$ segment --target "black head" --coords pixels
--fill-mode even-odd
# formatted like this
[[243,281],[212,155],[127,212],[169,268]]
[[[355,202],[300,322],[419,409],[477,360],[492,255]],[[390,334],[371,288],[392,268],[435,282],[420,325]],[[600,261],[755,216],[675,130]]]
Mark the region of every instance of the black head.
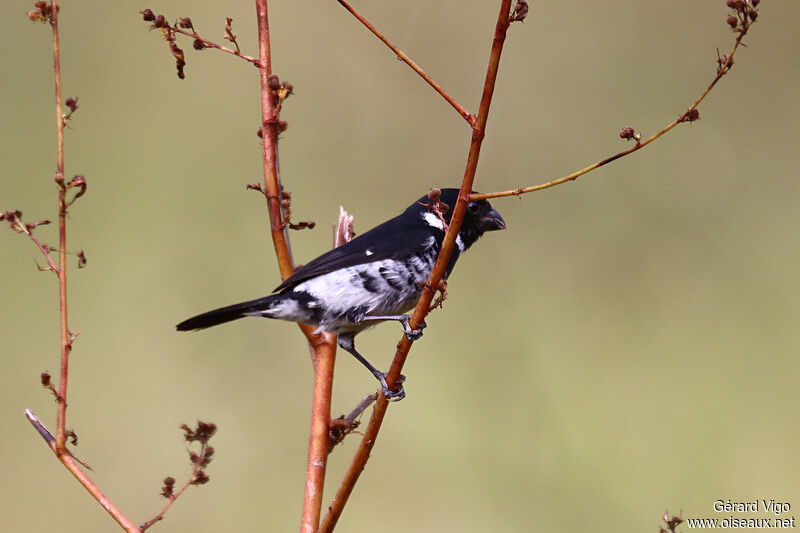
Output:
[[[459,235],[463,247],[462,251],[468,248],[487,231],[505,229],[506,225],[501,215],[485,199],[469,202],[465,216]],[[442,224],[437,215],[432,210],[430,206],[434,203],[427,194],[421,198],[408,209],[417,211],[426,221],[430,225],[441,228]],[[445,222],[449,225],[458,197],[459,189],[451,188],[441,189],[440,200],[449,207],[443,215]]]

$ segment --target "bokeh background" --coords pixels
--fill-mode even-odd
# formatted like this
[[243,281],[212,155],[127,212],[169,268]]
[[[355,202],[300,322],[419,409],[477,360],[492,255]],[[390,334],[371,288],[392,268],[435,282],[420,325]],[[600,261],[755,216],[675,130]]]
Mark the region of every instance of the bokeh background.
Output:
[[[664,509],[690,517],[730,517],[712,510],[714,500],[776,499],[800,515],[800,357],[798,84],[800,80],[800,4],[793,0],[769,0],[731,71],[700,109],[701,121],[680,128],[645,150],[555,190],[495,202],[509,229],[486,237],[459,263],[443,310],[434,312],[406,367],[408,398],[391,408],[373,456],[339,524],[342,532],[657,531]],[[182,479],[189,470],[179,424],[209,419],[219,426],[210,484],[184,495],[158,531],[293,531],[301,510],[312,377],[305,341],[290,323],[248,320],[196,334],[177,334],[173,324],[200,311],[266,294],[279,282],[262,199],[244,185],[260,180],[258,71],[245,62],[210,49],[197,54],[186,39],[187,78],[179,81],[165,42],[137,14],[148,7],[171,18],[190,15],[201,34],[221,42],[225,15],[232,17],[243,51],[257,53],[253,2],[94,2],[64,1],[61,19],[65,95],[79,96],[80,107],[66,135],[67,174],[85,173],[89,191],[69,212],[69,249],[86,251],[88,267],[70,271],[70,327],[80,332],[71,361],[68,425],[81,437],[76,453],[92,465],[95,482],[129,515],[141,524],[160,508],[160,482],[167,474]],[[475,187],[483,192],[547,182],[626,147],[617,132],[628,124],[648,136],[689,106],[715,73],[716,47],[724,54],[733,42],[723,1],[629,2],[534,2],[527,21],[510,29]],[[329,248],[339,204],[354,213],[359,233],[396,214],[431,187],[459,185],[471,132],[461,118],[333,0],[270,3],[275,71],[296,87],[281,116],[290,123],[281,141],[281,169],[297,220],[314,219],[318,228],[292,234],[295,259],[302,263]],[[4,531],[114,531],[115,525],[53,457],[22,415],[29,406],[54,428],[56,406],[37,381],[43,369],[56,375],[58,360],[57,290],[54,277],[35,268],[44,261],[26,238],[0,231],[0,421],[0,502]],[[33,0],[0,2],[1,209],[21,209],[28,221],[56,217],[50,29],[25,19]],[[356,2],[357,7],[468,108],[476,111],[498,2]],[[333,412],[346,413],[375,386],[373,378],[346,354],[337,361]],[[387,366],[401,332],[388,324],[360,337],[360,348],[380,367]],[[352,437],[331,455],[327,502],[356,447]],[[36,232],[49,243],[57,241],[53,225]]]

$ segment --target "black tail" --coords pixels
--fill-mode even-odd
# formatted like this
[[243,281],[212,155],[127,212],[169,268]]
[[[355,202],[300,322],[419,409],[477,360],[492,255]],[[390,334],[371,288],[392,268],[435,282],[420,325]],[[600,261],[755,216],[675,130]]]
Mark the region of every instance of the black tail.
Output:
[[175,328],[179,331],[197,330],[206,328],[235,320],[252,315],[260,311],[264,311],[270,307],[270,302],[275,296],[269,296],[259,299],[240,303],[210,311],[190,318],[178,324]]

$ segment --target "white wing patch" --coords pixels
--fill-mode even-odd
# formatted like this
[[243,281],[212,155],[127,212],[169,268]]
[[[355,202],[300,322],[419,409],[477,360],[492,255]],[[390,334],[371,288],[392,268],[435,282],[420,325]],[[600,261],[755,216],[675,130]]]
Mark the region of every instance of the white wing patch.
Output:
[[370,249],[366,249],[365,253],[368,257],[369,256],[373,255],[373,253]]

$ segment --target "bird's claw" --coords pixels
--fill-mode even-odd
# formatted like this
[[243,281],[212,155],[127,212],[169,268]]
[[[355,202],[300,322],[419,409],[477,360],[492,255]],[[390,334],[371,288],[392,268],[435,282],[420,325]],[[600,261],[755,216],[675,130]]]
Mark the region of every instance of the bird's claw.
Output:
[[396,385],[398,385],[399,389],[395,391],[390,389],[389,388],[385,378],[386,374],[382,374],[379,378],[382,394],[386,397],[388,401],[398,401],[402,400],[405,396],[405,392],[401,384],[406,380],[405,376],[401,374],[398,379]]
[[409,341],[415,341],[422,337],[423,333],[422,330],[426,327],[426,323],[423,321],[420,322],[417,329],[412,329],[410,325],[410,317],[407,317],[402,323],[403,327],[406,337]]

